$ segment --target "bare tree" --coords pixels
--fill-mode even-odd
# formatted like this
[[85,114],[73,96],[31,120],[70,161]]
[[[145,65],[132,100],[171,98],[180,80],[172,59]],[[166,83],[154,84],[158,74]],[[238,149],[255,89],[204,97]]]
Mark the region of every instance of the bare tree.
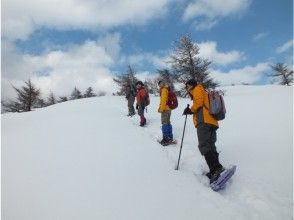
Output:
[[[179,39],[181,40],[176,41],[173,50],[173,52],[168,62],[171,64],[172,70],[175,75],[178,82],[183,83],[190,79],[195,79],[199,83],[200,83],[206,88],[214,88],[219,85],[209,76],[208,68],[211,62],[206,59],[199,58],[199,48],[196,43],[195,44],[189,36],[185,36]],[[185,89],[182,87],[181,92],[182,95],[186,93]]]
[[24,110],[23,111],[23,107],[19,102],[13,101],[1,101],[1,105],[2,105],[1,111],[2,113],[5,112],[23,112]]
[[37,98],[36,105],[35,103],[36,108],[41,108],[46,107],[46,101],[45,103],[44,99],[40,98]]
[[122,74],[117,76],[113,79],[115,83],[119,86],[119,92],[118,90],[117,95],[125,95],[126,93],[126,85],[130,85],[132,89],[136,90],[135,89],[135,84],[138,80],[135,76],[135,72],[130,65],[128,65],[128,69],[126,74]]
[[16,88],[15,86],[12,86],[16,92],[17,94],[17,100],[15,101],[2,102],[2,105],[5,109],[5,111],[12,112],[20,112],[31,111],[34,106],[35,108],[36,103],[40,96],[40,90],[36,88],[34,84],[32,83],[30,79],[24,82],[26,84],[20,88]]
[[47,100],[48,100],[47,103],[48,107],[50,105],[53,105],[57,103],[55,96],[53,92],[50,92],[49,96]]
[[66,96],[59,96],[59,100],[58,101],[59,103],[68,101],[68,97]]
[[84,97],[86,98],[91,97],[95,97],[96,95],[97,94],[93,93],[93,91],[92,87],[88,87],[86,91],[85,92]]
[[285,85],[289,86],[293,84],[293,70],[289,70],[287,66],[285,64],[281,63],[278,63],[274,65],[271,65],[272,70],[274,71],[273,73],[268,75],[270,77],[278,78],[279,84],[284,85]]
[[79,89],[76,88],[78,87],[75,87],[71,95],[71,100],[79,99],[83,98],[83,97]]

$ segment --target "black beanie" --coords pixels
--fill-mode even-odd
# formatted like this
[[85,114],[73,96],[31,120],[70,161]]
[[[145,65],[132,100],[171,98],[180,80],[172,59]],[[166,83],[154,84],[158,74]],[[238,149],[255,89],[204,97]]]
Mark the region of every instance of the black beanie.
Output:
[[196,86],[197,84],[197,83],[195,79],[191,79],[189,80],[185,83],[186,87],[187,85]]
[[141,84],[139,85],[144,86],[143,82],[142,81],[138,81],[137,80],[136,85]]

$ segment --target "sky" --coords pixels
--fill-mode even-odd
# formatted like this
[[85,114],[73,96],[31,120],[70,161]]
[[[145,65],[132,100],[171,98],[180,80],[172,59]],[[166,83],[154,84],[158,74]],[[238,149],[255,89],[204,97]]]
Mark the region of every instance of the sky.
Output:
[[273,83],[272,79],[265,76],[272,72],[270,65],[280,62],[287,64],[289,68],[293,68],[293,0],[150,0],[146,1],[136,0],[65,0],[61,1],[53,0],[29,0],[25,1],[11,0],[1,0],[1,95],[2,99],[16,97],[11,85],[20,86],[29,78],[41,89],[42,95],[46,96],[49,92],[53,92],[58,96],[69,95],[75,86],[83,92],[91,85],[95,91],[105,91],[111,94],[117,89],[112,79],[118,74],[126,73],[128,64],[135,70],[138,78],[143,80],[147,77],[154,78],[158,69],[169,68],[167,61],[171,53],[175,41],[186,35],[190,36],[200,49],[200,56],[213,62],[209,70],[212,77],[222,85],[227,85],[247,83],[257,85]]

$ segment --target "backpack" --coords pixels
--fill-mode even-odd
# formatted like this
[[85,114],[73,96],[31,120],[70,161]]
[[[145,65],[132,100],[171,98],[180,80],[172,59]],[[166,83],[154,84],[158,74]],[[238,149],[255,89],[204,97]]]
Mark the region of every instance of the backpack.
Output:
[[170,109],[172,109],[172,110],[177,108],[178,106],[178,102],[176,94],[172,91],[173,90],[168,89],[168,97],[167,104]]
[[223,97],[219,91],[212,90],[214,91],[208,91],[209,107],[209,112],[215,119],[219,121],[224,119],[225,118],[226,110],[224,101]]
[[149,93],[146,89],[144,89],[146,93],[147,94],[143,97],[142,98],[142,103],[145,105],[143,106],[148,106],[150,104],[150,100]]

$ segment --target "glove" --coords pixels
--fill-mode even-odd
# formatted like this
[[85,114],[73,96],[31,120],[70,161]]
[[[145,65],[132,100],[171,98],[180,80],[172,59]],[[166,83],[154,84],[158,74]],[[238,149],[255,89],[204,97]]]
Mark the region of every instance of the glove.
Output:
[[138,110],[139,106],[137,104],[136,106],[136,110]]
[[185,108],[185,109],[183,113],[183,115],[186,115],[193,114],[193,113],[189,107]]

